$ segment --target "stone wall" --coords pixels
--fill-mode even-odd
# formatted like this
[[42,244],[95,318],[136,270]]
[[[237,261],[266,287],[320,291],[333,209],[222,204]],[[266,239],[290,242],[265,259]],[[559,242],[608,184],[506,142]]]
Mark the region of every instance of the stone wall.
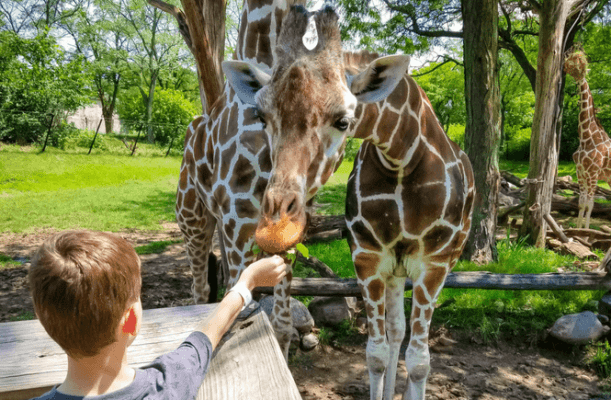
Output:
[[[102,116],[102,109],[101,104],[97,103],[85,107],[78,110],[72,115],[67,118],[67,123],[74,123],[75,126],[80,129],[87,129],[95,131]],[[121,125],[120,121],[116,113],[113,118],[113,133],[120,133]],[[99,133],[105,133],[105,125],[103,122],[100,127]]]

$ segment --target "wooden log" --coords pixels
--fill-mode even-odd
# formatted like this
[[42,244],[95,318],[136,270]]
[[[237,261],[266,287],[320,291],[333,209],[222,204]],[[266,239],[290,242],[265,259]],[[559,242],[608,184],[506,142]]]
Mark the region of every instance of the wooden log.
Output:
[[568,243],[569,241],[568,237],[565,235],[562,229],[551,216],[550,214],[546,214],[545,213],[544,218],[548,224],[549,224],[551,229],[557,234],[562,243]]
[[338,278],[338,277],[331,268],[321,261],[314,257],[305,258],[304,256],[298,253],[297,256],[297,260],[303,264],[313,269],[319,273],[323,278]]
[[[578,201],[577,197],[572,199],[573,200],[568,200],[559,196],[553,196],[551,211],[557,211],[563,213],[572,213],[577,214],[579,210]],[[601,218],[611,219],[611,205],[598,203],[595,202],[592,212],[592,216],[596,217]]]
[[309,233],[303,243],[307,244],[337,240],[345,238],[347,235],[347,229],[343,230],[339,228],[324,232],[320,232],[310,235]]
[[611,239],[611,233],[609,233],[593,229],[577,228],[569,228],[564,231],[567,236],[576,237],[585,237],[590,241]]
[[507,171],[503,170],[502,172],[501,170],[501,177],[507,181],[515,186],[519,187],[523,187],[524,185],[524,179],[521,179]]
[[313,215],[310,219],[306,238],[317,234],[321,232],[326,232],[335,230],[339,228],[342,232],[347,230],[346,222],[344,215],[337,215],[327,216]]
[[[479,289],[494,290],[609,290],[611,286],[611,278],[602,272],[556,273],[528,274],[497,274],[483,271],[475,272],[458,272],[449,274],[443,288]],[[362,295],[355,278],[342,278],[338,279],[326,278],[293,278],[291,286],[291,295],[300,295],[339,296],[358,296]],[[260,288],[262,293],[272,294],[273,287]],[[405,285],[405,290],[412,290],[412,282],[408,279]]]
[[[570,182],[558,179],[555,185],[555,190],[557,189],[572,190],[574,193],[579,194],[580,190],[579,184],[575,182]],[[611,190],[607,189],[597,186],[597,190],[596,190],[595,194],[599,195],[611,200]]]
[[592,241],[591,246],[592,249],[597,249],[605,252],[611,248],[611,239],[605,239],[603,240],[596,240]]
[[607,233],[611,233],[611,227],[610,227],[606,225],[601,225],[600,227],[602,231]]
[[517,205],[504,208],[500,210],[497,218],[499,226],[500,225],[505,224],[507,221],[510,214],[524,207],[526,203],[522,202]]

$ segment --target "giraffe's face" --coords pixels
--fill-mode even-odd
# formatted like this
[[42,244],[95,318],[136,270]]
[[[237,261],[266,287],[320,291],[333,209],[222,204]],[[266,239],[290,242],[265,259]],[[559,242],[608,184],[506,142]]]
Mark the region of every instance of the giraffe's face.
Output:
[[565,72],[570,75],[576,80],[581,80],[585,78],[587,74],[587,58],[585,54],[581,51],[576,51],[571,53],[566,57],[564,67]]
[[[272,253],[283,252],[300,241],[306,228],[305,204],[328,179],[334,171],[336,163],[341,159],[348,129],[353,119],[358,99],[366,98],[375,92],[375,99],[380,99],[379,91],[390,93],[398,81],[389,89],[389,65],[383,64],[367,70],[365,76],[347,80],[344,65],[336,14],[328,8],[312,15],[298,7],[292,9],[283,21],[283,28],[278,40],[277,55],[271,76],[249,63],[235,61],[223,63],[223,67],[230,83],[242,101],[253,105],[271,138],[272,172],[262,200],[260,221],[256,233],[256,241],[263,250]],[[308,44],[304,37],[315,23],[316,44]],[[405,68],[396,71],[402,78],[407,68],[404,55],[398,63]]]

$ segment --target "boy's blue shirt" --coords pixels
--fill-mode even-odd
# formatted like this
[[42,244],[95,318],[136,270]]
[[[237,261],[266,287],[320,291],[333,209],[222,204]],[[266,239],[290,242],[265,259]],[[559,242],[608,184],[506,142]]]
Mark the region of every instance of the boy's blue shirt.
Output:
[[209,366],[212,355],[212,346],[208,337],[201,332],[194,332],[175,350],[158,357],[150,364],[136,370],[135,379],[129,386],[114,392],[98,396],[87,397],[66,395],[60,392],[55,388],[34,400],[127,400],[146,399],[191,400],[195,397],[202,383]]

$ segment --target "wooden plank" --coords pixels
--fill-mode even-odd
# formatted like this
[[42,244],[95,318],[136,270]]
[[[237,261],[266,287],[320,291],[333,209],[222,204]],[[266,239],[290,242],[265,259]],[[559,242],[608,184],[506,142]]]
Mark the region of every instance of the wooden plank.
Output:
[[223,345],[222,351],[217,354],[198,396],[198,400],[211,399],[242,399],[257,400],[280,399],[301,399],[299,392],[282,354],[270,323],[265,312],[258,312],[263,318],[252,318],[239,324],[233,329],[228,342]]
[[[450,273],[446,280],[444,288],[450,288],[498,290],[611,290],[611,278],[602,272],[558,273],[524,274],[499,274],[483,271],[479,272],[462,272]],[[293,278],[291,289],[291,295],[343,296],[357,296],[361,295],[356,279],[344,278],[340,279],[324,278]],[[262,293],[272,294],[272,288],[257,288]],[[405,286],[405,290],[412,290],[412,282],[408,279]]]
[[[62,382],[65,377],[67,366],[67,359],[62,349],[48,337],[38,320],[0,323],[0,396],[0,400],[29,398],[38,393],[37,388],[47,388]],[[158,356],[174,349],[213,311],[216,305],[212,304],[148,310],[144,310],[143,321],[140,333],[128,350],[128,360],[133,367],[140,367],[149,363]],[[271,366],[285,382],[286,390],[293,389],[298,393],[282,354],[274,359],[273,355],[280,351],[274,337],[269,334],[272,329],[264,313],[258,311],[258,304],[254,302],[238,316],[239,322],[252,315],[246,322],[255,321],[247,326],[242,326],[245,334],[252,335],[252,346],[261,346],[263,352],[267,352],[266,363],[271,364],[280,364]],[[217,350],[216,357],[223,355],[225,344],[231,344],[232,337],[236,324],[228,334],[229,338]],[[246,360],[253,356],[243,350],[241,364],[248,365]],[[251,371],[245,371],[240,368],[241,374],[248,375]],[[206,379],[213,379],[214,375],[209,372]],[[274,342],[278,349],[273,349],[269,342]],[[211,367],[219,361],[214,358]]]

